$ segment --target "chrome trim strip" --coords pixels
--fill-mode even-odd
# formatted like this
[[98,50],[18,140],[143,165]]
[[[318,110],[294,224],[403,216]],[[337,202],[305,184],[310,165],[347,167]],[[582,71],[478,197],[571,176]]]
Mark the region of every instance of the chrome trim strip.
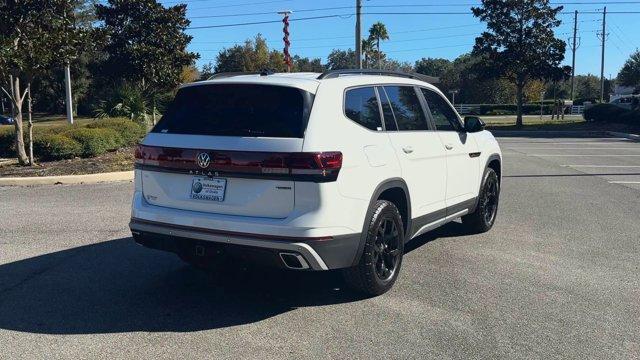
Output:
[[425,233],[453,220],[468,213],[469,212],[468,208],[463,210],[455,213],[425,225],[418,230],[412,237],[413,238]]
[[293,251],[302,254],[313,270],[328,270],[327,266],[321,258],[312,247],[305,243],[298,242],[294,243],[279,241],[274,241],[259,239],[255,239],[225,235],[210,234],[191,230],[171,228],[158,225],[130,222],[130,229],[133,231],[146,232],[179,237],[230,244],[256,247],[287,251]]

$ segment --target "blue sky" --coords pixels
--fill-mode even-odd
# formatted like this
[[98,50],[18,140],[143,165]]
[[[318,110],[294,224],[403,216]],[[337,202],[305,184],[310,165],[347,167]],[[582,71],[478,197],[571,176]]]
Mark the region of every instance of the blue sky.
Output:
[[[341,14],[345,16],[290,22],[291,53],[311,57],[320,57],[325,63],[327,54],[334,48],[345,49],[354,47],[353,37],[355,24],[354,9],[355,0],[328,0],[322,1],[300,0],[182,0],[188,7],[188,15],[192,22],[192,27],[281,20],[277,12],[284,9],[294,10],[290,19]],[[429,0],[363,0],[363,12],[457,12],[462,14],[420,14],[410,15],[368,14],[363,16],[363,35],[373,23],[379,21],[385,23],[391,38],[380,47],[390,56],[396,60],[413,62],[423,57],[440,57],[452,59],[471,50],[475,37],[484,30],[484,25],[472,16],[469,9],[471,5],[480,2],[468,0],[438,1]],[[607,11],[624,13],[607,15],[607,27],[608,37],[605,59],[605,76],[615,76],[629,55],[640,46],[640,32],[637,27],[640,20],[640,1],[557,0],[555,4],[564,6],[566,14],[561,15],[562,24],[557,30],[558,37],[566,40],[572,36],[573,20],[573,11],[600,11],[606,3]],[[282,49],[282,22],[252,25],[188,30],[194,38],[189,49],[201,54],[198,66],[214,61],[218,51],[261,33],[267,40],[270,47]],[[580,45],[577,51],[576,74],[600,74],[600,49],[597,34],[602,27],[601,14],[579,14],[578,22]],[[564,63],[571,64],[571,54],[569,48]],[[311,9],[343,7],[345,8],[316,11],[307,11]],[[162,0],[165,5],[176,4],[178,0]],[[246,14],[264,12],[269,14],[251,15]]]

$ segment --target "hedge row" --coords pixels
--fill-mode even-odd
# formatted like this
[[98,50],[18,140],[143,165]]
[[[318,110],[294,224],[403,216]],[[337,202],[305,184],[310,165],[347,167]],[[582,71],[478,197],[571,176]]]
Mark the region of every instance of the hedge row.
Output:
[[[84,126],[68,126],[34,127],[34,156],[40,160],[57,160],[78,157],[94,157],[119,148],[136,144],[145,134],[146,130],[144,126],[127,119],[102,119]],[[0,132],[0,157],[15,157],[14,130]]]
[[584,117],[586,120],[599,122],[612,123],[622,123],[640,126],[640,110],[628,110],[615,105],[607,104],[598,104],[585,110]]
[[[475,111],[468,112],[469,114],[476,115],[515,115],[517,112],[517,105],[513,104],[488,104],[484,105],[479,105]],[[539,104],[524,104],[522,107],[523,115],[539,115],[541,108]],[[548,115],[552,114],[553,108],[553,104],[543,104],[543,114]]]

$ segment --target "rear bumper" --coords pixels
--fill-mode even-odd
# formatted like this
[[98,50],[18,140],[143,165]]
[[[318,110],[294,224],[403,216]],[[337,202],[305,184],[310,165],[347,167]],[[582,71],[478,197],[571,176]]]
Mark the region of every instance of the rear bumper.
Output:
[[300,255],[306,262],[310,270],[325,270],[349,267],[353,265],[358,249],[361,234],[355,234],[306,238],[279,237],[272,235],[264,235],[233,232],[184,226],[132,218],[129,225],[135,240],[140,244],[148,247],[180,254],[181,252],[190,251],[200,242],[206,244],[232,248],[236,251],[258,254],[263,254],[268,263],[281,263],[280,253],[286,253]]

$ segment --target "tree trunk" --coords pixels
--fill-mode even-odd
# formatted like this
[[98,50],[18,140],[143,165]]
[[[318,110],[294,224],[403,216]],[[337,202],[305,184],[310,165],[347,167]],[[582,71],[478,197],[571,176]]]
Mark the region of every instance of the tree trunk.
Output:
[[28,83],[27,91],[28,113],[28,141],[29,151],[28,155],[29,161],[29,165],[32,166],[34,165],[33,144],[33,132],[32,109],[31,85],[32,83]]
[[18,164],[22,165],[27,165],[29,160],[25,151],[25,146],[24,141],[22,115],[23,117],[22,108],[22,101],[23,99],[20,92],[20,81],[18,76],[13,77],[12,90],[12,95],[14,99],[15,106],[14,107],[14,124],[16,132],[15,136],[15,141]]
[[380,40],[378,37],[377,42],[377,50],[378,64],[378,68],[381,69],[382,69],[381,64],[380,47]]
[[156,124],[156,103],[155,96],[153,100],[152,116],[153,122],[153,126],[157,125]]
[[519,128],[523,126],[522,111],[523,99],[523,93],[524,83],[520,82],[519,81],[516,85],[516,92],[517,110],[516,127],[518,127]]

